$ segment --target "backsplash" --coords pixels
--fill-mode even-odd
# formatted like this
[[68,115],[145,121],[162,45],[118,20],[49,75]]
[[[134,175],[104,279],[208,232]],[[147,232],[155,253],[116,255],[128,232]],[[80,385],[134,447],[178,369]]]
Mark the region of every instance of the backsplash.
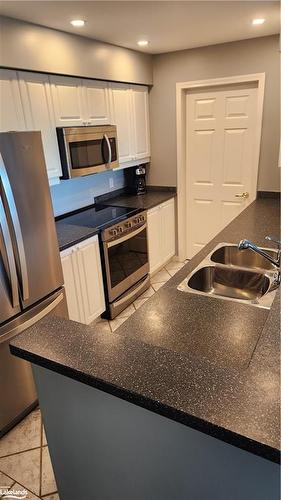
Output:
[[58,184],[50,187],[51,196],[53,205],[54,215],[58,216],[94,203],[95,196],[119,189],[125,186],[125,180],[124,169],[121,170],[104,172],[100,173],[68,180],[63,180]]

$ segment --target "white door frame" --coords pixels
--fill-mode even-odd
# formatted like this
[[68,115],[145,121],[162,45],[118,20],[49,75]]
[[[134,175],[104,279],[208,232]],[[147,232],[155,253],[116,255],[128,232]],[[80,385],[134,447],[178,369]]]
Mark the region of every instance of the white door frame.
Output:
[[[186,187],[187,171],[188,167],[186,159],[186,109],[187,111],[186,97],[188,90],[221,85],[238,84],[248,82],[257,83],[257,90],[258,94],[257,101],[257,123],[255,143],[255,157],[256,171],[258,175],[258,168],[260,152],[260,146],[262,126],[263,103],[264,97],[265,73],[254,74],[193,81],[183,82],[176,83],[176,116],[177,138],[177,196],[178,218],[178,254],[179,260],[185,260],[187,256],[186,240],[187,236],[187,216],[186,212],[187,206],[186,200],[187,194]],[[257,174],[253,184],[257,187]]]

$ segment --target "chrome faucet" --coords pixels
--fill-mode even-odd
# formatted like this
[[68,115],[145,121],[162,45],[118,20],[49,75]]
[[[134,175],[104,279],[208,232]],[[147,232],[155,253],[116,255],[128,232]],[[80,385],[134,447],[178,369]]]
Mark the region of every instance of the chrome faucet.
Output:
[[253,251],[257,253],[262,256],[269,261],[278,268],[280,268],[281,254],[281,241],[270,236],[266,236],[265,239],[270,241],[274,243],[278,246],[277,256],[276,260],[270,255],[252,242],[246,239],[241,240],[238,245],[238,249],[241,250],[250,248]]

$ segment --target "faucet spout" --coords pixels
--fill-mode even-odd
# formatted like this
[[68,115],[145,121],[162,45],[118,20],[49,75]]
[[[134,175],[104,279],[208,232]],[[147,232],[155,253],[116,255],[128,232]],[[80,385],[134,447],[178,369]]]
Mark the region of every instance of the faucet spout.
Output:
[[255,252],[262,256],[269,261],[278,268],[280,267],[281,254],[280,249],[277,253],[277,259],[275,259],[270,255],[259,247],[249,240],[245,239],[244,239],[239,242],[238,247],[239,250],[248,249],[250,249]]

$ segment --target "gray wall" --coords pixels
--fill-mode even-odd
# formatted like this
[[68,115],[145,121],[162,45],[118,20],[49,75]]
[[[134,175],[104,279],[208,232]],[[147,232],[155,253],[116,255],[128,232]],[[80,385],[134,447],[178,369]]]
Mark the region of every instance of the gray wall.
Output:
[[220,77],[265,72],[266,80],[261,147],[258,186],[259,190],[280,191],[280,169],[277,168],[280,136],[280,99],[279,36],[272,36],[182,51],[159,55],[153,57],[153,79],[154,85],[150,93],[151,117],[152,163],[150,170],[149,184],[176,185],[176,82]]
[[83,37],[66,33],[17,20],[0,16],[1,41],[0,60],[0,65],[5,67],[85,77],[142,84],[152,84],[152,59],[150,55],[93,40]]

